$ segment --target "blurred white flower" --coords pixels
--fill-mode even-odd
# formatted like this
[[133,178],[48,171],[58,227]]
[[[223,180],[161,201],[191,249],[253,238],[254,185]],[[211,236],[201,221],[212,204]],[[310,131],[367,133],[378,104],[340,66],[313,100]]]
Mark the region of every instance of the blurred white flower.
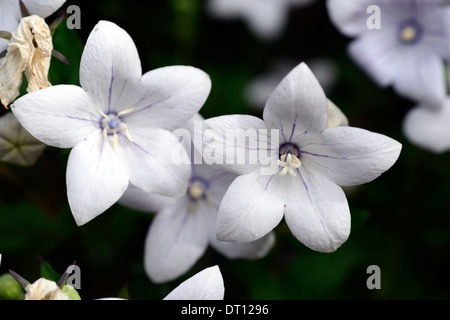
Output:
[[442,153],[450,150],[450,97],[447,97],[441,108],[437,109],[424,105],[418,105],[409,111],[404,119],[403,130],[406,137],[414,144],[424,149],[437,153]]
[[[248,259],[256,259],[265,256],[272,247],[275,240],[272,233],[254,242],[248,243],[225,242],[217,240],[216,233],[216,227],[217,211],[224,194],[237,175],[217,169],[205,163],[194,164],[194,159],[201,159],[200,153],[191,145],[191,141],[183,141],[184,148],[191,154],[192,174],[184,196],[176,198],[171,198],[154,195],[130,186],[123,196],[119,201],[123,205],[146,212],[157,212],[150,226],[145,243],[144,261],[146,273],[153,281],[159,283],[169,281],[183,274],[191,268],[205,252],[209,245],[229,259],[243,258]],[[192,138],[194,134],[193,128],[195,120],[199,124],[203,119],[198,115],[183,127],[190,128],[189,132]]]
[[[349,52],[354,61],[381,87],[392,85],[398,94],[419,103],[423,103],[432,107],[439,107],[446,96],[444,61],[450,61],[450,7],[442,5],[440,0],[419,1],[415,0],[328,0],[327,5],[330,18],[338,30],[348,37],[357,37],[350,45]],[[370,26],[371,11],[367,12],[370,6],[377,6],[380,10],[379,27]]]
[[12,110],[20,123],[36,138],[48,145],[61,148],[72,148],[68,160],[66,177],[68,201],[77,225],[81,226],[105,211],[120,199],[130,183],[146,191],[169,196],[184,195],[190,174],[190,168],[178,165],[171,160],[171,151],[180,144],[171,131],[194,116],[203,105],[210,93],[211,81],[206,73],[196,68],[187,66],[174,66],[156,69],[143,74],[136,46],[127,32],[112,22],[100,21],[90,33],[81,58],[80,73],[81,87],[70,85],[58,85],[28,93],[14,102]]
[[316,0],[209,0],[207,4],[209,12],[212,16],[219,18],[228,19],[243,18],[247,23],[249,28],[258,36],[263,39],[270,40],[279,36],[286,26],[289,15],[290,8],[296,6],[302,6],[310,3]]

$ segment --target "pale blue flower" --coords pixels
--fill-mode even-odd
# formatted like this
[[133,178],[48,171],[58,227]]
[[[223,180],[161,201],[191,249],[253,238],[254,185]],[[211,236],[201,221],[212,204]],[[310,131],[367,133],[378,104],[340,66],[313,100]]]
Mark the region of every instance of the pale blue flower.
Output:
[[327,5],[330,18],[338,30],[348,37],[357,38],[349,45],[349,53],[356,63],[380,86],[384,87],[392,85],[398,94],[420,103],[425,103],[432,107],[439,107],[446,95],[444,61],[450,61],[450,8],[441,4],[441,0],[328,0]]

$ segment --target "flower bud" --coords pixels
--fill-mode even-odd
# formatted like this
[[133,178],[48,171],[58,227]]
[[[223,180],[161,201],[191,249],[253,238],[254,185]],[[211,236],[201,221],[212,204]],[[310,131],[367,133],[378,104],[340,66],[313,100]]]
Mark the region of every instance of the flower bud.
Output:
[[9,300],[22,300],[24,299],[24,295],[23,290],[20,284],[9,274],[3,274],[0,278],[0,299]]

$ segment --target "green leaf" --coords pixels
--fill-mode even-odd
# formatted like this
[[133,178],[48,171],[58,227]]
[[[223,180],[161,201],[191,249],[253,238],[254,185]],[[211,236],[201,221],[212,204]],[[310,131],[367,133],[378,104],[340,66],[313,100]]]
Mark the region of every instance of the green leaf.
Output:
[[57,282],[58,282],[61,276],[62,275],[58,274],[48,262],[42,260],[40,268],[41,272],[41,277],[43,278]]
[[3,274],[0,278],[0,299],[7,300],[24,300],[24,293],[23,289],[19,283],[15,280],[11,274]]

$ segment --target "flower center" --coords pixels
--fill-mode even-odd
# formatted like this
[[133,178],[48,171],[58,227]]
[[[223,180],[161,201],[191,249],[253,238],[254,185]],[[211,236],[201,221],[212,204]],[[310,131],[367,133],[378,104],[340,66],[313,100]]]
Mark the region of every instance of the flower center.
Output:
[[118,134],[122,132],[124,133],[130,142],[134,142],[130,135],[128,131],[128,127],[125,122],[123,122],[122,116],[133,111],[135,109],[134,107],[129,109],[124,110],[118,113],[113,112],[106,114],[100,110],[98,110],[102,117],[100,121],[100,126],[102,130],[104,138],[104,143],[106,144],[108,140],[108,136],[113,136],[113,148],[116,153],[118,149]]
[[301,162],[299,158],[300,152],[296,145],[289,143],[281,145],[279,150],[280,158],[278,161],[278,164],[282,169],[278,175],[283,176],[287,173],[291,176],[295,177],[297,175],[296,170],[301,166]]
[[211,207],[213,206],[212,201],[211,194],[209,190],[209,183],[201,177],[193,177],[190,181],[188,186],[187,195],[189,199],[189,205],[191,214],[192,213],[196,212],[201,201],[206,201],[207,205]]
[[413,44],[418,42],[422,36],[423,32],[423,28],[422,27],[417,21],[413,20],[409,20],[404,22],[399,26],[398,35],[399,41],[405,44]]

